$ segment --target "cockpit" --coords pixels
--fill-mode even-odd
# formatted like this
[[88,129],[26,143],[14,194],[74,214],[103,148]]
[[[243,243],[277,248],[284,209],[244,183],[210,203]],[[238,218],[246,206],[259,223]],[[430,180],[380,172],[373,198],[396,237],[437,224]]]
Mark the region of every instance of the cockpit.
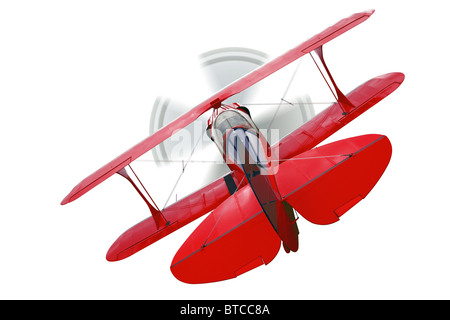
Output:
[[257,127],[251,119],[246,113],[233,109],[224,111],[218,115],[213,123],[211,130],[211,138],[216,144],[223,153],[224,149],[224,139],[226,135],[230,129],[241,128],[245,130],[251,130],[256,133],[259,129]]
[[259,130],[246,110],[232,109],[228,109],[218,114],[215,118],[209,130],[208,134],[215,143],[223,155],[226,161],[230,161],[242,167],[244,164],[256,164],[260,169],[264,169],[268,160],[266,155],[268,146],[263,144],[260,138]]

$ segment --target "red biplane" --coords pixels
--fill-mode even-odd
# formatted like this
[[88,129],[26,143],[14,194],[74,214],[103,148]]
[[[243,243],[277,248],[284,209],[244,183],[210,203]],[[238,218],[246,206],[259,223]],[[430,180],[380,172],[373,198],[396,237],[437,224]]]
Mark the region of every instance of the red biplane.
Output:
[[[62,205],[72,202],[117,172],[128,180],[148,205],[152,215],[126,231],[116,240],[107,253],[106,260],[115,261],[126,258],[200,217],[210,213],[187,239],[173,258],[171,270],[176,279],[188,283],[205,283],[233,278],[261,265],[270,263],[277,254],[282,242],[285,252],[298,251],[298,231],[294,210],[310,222],[322,225],[334,223],[346,212],[366,196],[378,181],[389,163],[392,149],[389,139],[383,135],[371,134],[349,138],[317,147],[318,144],[396,90],[404,79],[403,73],[391,73],[372,78],[346,95],[339,90],[326,65],[323,55],[323,45],[366,20],[373,14],[373,10],[351,15],[282,55],[235,81],[189,111],[110,162],[80,182],[62,201]],[[228,174],[162,210],[157,207],[148,193],[131,178],[126,168],[132,162],[211,109],[212,114],[208,122],[207,133],[220,150],[230,170]],[[252,119],[247,108],[237,104],[223,105],[225,100],[242,91],[303,56],[314,52],[318,55],[331,83],[330,88],[334,88],[336,102],[275,144],[270,146]]]

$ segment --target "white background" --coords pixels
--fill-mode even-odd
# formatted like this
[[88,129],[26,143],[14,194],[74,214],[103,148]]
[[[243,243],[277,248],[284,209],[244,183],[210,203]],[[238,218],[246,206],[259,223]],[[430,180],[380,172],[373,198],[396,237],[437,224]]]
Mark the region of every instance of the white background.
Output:
[[[448,148],[450,105],[448,95],[449,47],[447,34],[450,26],[444,1],[228,1],[3,1],[0,5],[0,133],[1,137],[0,212],[0,299],[450,299],[450,231]],[[273,262],[229,281],[203,285],[188,285],[175,280],[169,268],[172,257],[195,226],[187,226],[126,260],[110,264],[105,258],[107,249],[121,233],[148,215],[147,209],[121,177],[113,177],[73,203],[63,206],[59,204],[75,184],[107,162],[147,136],[151,107],[157,95],[171,96],[194,106],[210,95],[198,65],[198,54],[219,47],[240,46],[258,49],[275,57],[352,13],[374,8],[377,12],[368,20],[324,47],[329,66],[344,93],[375,76],[394,71],[404,72],[407,78],[397,91],[333,136],[328,141],[369,133],[387,134],[393,144],[393,158],[383,177],[367,198],[346,214],[338,223],[328,226],[318,226],[299,219],[300,250],[287,256],[282,249]],[[165,187],[165,176],[151,172],[152,189]]]

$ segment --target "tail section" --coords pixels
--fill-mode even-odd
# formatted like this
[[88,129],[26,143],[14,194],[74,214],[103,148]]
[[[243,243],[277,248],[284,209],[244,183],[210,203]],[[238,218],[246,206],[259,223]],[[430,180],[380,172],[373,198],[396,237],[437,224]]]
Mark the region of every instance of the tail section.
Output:
[[373,188],[384,172],[390,160],[392,151],[390,141],[386,136],[373,134],[355,137],[331,143],[303,153],[281,164],[276,177],[278,187],[283,199],[299,212],[304,218],[313,223],[322,225],[336,222],[346,212],[364,198]]
[[278,253],[281,241],[265,215],[250,186],[246,185],[215,209],[194,231],[180,248],[174,257],[171,266],[172,273],[178,280],[188,283],[202,283],[220,281],[236,277],[259,266],[270,263]]

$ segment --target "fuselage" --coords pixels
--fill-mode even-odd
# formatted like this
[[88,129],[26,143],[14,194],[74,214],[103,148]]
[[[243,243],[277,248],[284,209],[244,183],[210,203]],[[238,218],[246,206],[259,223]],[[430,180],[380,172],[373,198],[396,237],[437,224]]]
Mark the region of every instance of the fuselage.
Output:
[[281,199],[274,175],[276,167],[274,168],[271,156],[270,146],[267,141],[251,118],[247,109],[235,104],[232,106],[223,108],[214,112],[208,123],[208,134],[214,142],[222,154],[224,160],[231,170],[239,173],[237,179],[248,184],[252,187],[253,192],[273,227],[278,233],[278,216],[280,211]]

